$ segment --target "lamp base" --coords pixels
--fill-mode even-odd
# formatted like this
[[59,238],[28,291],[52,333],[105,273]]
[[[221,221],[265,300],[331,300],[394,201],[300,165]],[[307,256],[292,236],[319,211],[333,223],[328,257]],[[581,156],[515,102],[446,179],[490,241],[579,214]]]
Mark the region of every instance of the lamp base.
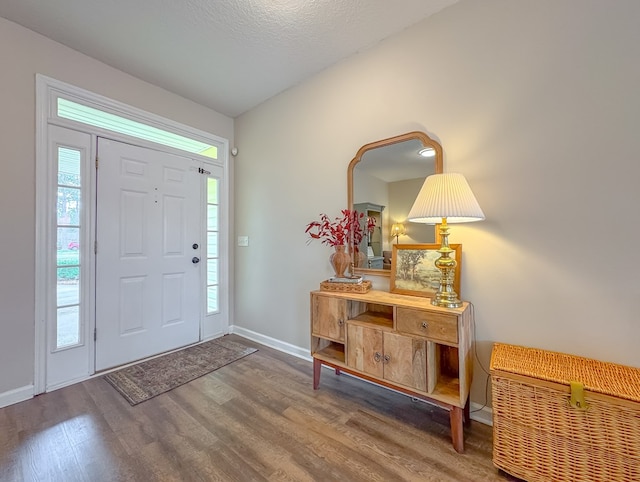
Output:
[[457,294],[454,292],[451,293],[447,292],[437,292],[431,300],[431,304],[435,306],[443,307],[448,308],[458,308],[462,306],[462,301],[457,298]]
[[455,269],[457,265],[456,260],[450,257],[453,250],[449,247],[448,240],[448,226],[445,218],[443,218],[440,228],[441,246],[439,250],[440,256],[434,263],[436,267],[441,271],[441,277],[439,289],[431,300],[431,304],[436,306],[448,308],[457,308],[462,306],[462,302],[458,299],[457,294],[453,289],[455,273]]

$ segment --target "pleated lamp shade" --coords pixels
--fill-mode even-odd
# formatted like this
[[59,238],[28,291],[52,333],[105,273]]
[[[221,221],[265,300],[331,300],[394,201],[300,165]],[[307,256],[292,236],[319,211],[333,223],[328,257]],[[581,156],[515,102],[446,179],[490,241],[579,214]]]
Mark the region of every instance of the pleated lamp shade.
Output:
[[392,226],[391,232],[391,236],[395,236],[404,235],[406,234],[406,230],[404,224],[400,223],[394,223]]
[[486,218],[465,178],[459,173],[442,173],[432,175],[427,177],[408,215],[408,221],[427,224],[437,224],[442,222],[442,218],[446,218],[448,223],[458,223],[478,221]]

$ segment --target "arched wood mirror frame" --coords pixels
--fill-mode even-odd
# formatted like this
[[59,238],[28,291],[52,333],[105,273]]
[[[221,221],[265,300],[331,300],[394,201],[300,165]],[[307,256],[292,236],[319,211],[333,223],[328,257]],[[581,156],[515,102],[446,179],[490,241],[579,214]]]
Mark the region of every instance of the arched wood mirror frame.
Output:
[[[365,145],[360,148],[349,164],[347,176],[347,204],[350,209],[354,209],[354,170],[359,163],[363,160],[363,156],[368,152],[377,149],[392,146],[409,141],[415,141],[417,145],[422,144],[422,148],[432,148],[435,152],[432,171],[424,172],[425,179],[429,175],[443,172],[443,152],[441,144],[430,137],[426,133],[419,131],[413,131],[393,137],[373,142]],[[367,273],[382,276],[390,276],[390,269],[371,269],[359,267],[352,268],[353,273],[365,274]],[[439,242],[438,226],[434,226],[434,238],[435,242]]]

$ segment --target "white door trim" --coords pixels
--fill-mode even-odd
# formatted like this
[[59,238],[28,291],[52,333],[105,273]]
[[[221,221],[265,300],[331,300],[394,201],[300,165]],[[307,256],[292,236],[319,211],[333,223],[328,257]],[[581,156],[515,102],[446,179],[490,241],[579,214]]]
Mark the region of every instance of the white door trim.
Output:
[[[231,177],[229,161],[229,140],[142,110],[37,73],[36,78],[36,217],[35,236],[35,327],[34,394],[43,393],[46,389],[46,320],[51,297],[55,295],[55,288],[49,285],[47,276],[52,262],[49,252],[51,236],[47,213],[48,203],[53,187],[51,183],[51,162],[48,158],[48,124],[57,125],[90,134],[95,137],[99,135],[111,139],[193,158],[209,164],[215,164],[223,169],[223,187],[225,212],[223,216],[224,228],[228,236],[222,236],[220,248],[225,258],[229,259],[231,252],[227,241],[230,227],[230,216],[232,212],[230,189]],[[217,160],[113,132],[74,121],[57,117],[57,97],[63,97],[111,113],[217,146],[219,155]],[[226,312],[230,314],[231,290],[230,286],[225,295]],[[91,244],[95,241],[95,226],[91,226]],[[230,282],[229,264],[227,264],[226,281]],[[90,274],[92,280],[96,277],[93,265]],[[92,374],[95,360],[91,360]],[[94,199],[90,209],[95,210]],[[227,318],[226,327],[227,333],[229,322]],[[94,306],[93,298],[89,303]]]

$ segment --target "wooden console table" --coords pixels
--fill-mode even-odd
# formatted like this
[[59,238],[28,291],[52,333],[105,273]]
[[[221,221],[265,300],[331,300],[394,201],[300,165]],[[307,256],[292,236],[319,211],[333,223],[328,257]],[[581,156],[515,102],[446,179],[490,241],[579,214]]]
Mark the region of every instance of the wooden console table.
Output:
[[311,296],[311,352],[314,362],[313,388],[318,390],[322,364],[334,368],[338,375],[341,371],[435,404],[450,411],[450,419],[453,447],[462,454],[464,448],[463,425],[469,423],[469,393],[473,369],[472,346],[473,341],[472,312],[467,302],[457,309],[442,308],[431,305],[429,299],[377,291],[365,293],[347,293],[328,291],[312,291]]

